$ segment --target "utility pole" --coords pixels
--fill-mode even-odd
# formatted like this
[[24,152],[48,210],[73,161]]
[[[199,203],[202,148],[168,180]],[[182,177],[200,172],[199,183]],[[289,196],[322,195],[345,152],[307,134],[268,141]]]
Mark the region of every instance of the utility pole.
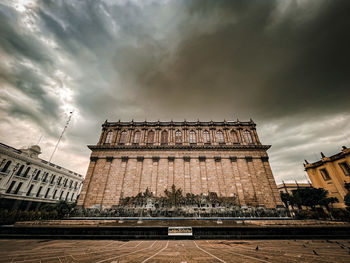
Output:
[[64,133],[66,130],[70,122],[73,112],[74,111],[70,112],[69,116],[67,121],[59,138],[53,151],[49,160],[50,163],[52,159],[54,154],[55,153],[62,138]]

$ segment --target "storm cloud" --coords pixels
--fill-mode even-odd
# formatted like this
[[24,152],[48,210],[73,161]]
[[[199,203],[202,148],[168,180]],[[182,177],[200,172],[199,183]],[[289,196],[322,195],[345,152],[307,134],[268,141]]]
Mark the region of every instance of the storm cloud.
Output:
[[270,151],[271,163],[277,181],[306,180],[302,165],[303,159],[318,160],[320,150],[329,155],[339,151],[342,145],[349,145],[350,95],[350,69],[349,65],[350,51],[349,18],[350,2],[345,0],[298,0],[174,1],[170,0],[156,1],[28,1],[21,2],[7,1],[0,5],[0,96],[0,140],[17,148],[35,142],[42,136],[43,158],[49,155],[70,111],[74,110],[73,118],[54,161],[82,173],[86,171],[89,153],[85,144],[94,144],[98,139],[101,124],[105,119],[114,120],[194,120],[253,119],[257,124],[262,142],[273,146]]

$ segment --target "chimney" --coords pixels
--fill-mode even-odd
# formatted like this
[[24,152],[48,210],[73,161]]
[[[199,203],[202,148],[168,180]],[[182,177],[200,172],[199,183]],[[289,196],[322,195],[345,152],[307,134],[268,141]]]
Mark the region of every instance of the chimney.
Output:
[[324,158],[325,158],[325,154],[324,156],[323,152],[321,152],[321,157]]

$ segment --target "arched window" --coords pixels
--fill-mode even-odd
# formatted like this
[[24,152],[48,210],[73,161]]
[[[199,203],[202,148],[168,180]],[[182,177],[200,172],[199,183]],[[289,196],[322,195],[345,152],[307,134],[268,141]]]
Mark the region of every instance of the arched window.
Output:
[[189,136],[189,142],[192,143],[196,143],[196,135],[195,131],[190,131]]
[[7,161],[7,162],[1,171],[1,172],[5,172],[3,173],[7,172],[8,169],[12,162],[13,161]]
[[168,143],[168,132],[164,130],[163,132],[162,130],[161,137],[161,144],[165,144],[164,145]]
[[39,180],[39,176],[41,172],[40,169],[36,174],[34,178],[34,180]]
[[105,141],[106,144],[112,143],[113,133],[112,131],[109,131],[107,134]]
[[140,135],[141,135],[140,131],[136,131],[134,135],[134,138],[133,143],[135,144],[139,144],[140,142]]
[[44,174],[42,178],[42,181],[45,182],[47,181],[48,173],[46,172],[44,172]]
[[220,143],[224,143],[224,139],[223,132],[219,130],[218,132],[217,130],[216,136],[217,142]]
[[206,143],[210,143],[210,136],[208,131],[206,129],[203,133],[203,142]]
[[233,130],[232,129],[231,134],[232,142],[234,143],[238,143],[239,142],[237,134],[237,132]]
[[24,168],[24,164],[23,166],[22,164],[16,173],[17,176],[20,176]]
[[243,134],[244,135],[244,139],[246,143],[253,143],[252,137],[250,132],[247,130],[245,130]]
[[55,175],[51,175],[50,184],[53,184],[55,179]]
[[119,143],[120,144],[125,144],[127,140],[127,132],[126,131],[122,131],[120,136]]
[[154,140],[154,132],[153,131],[149,131],[148,134],[147,143],[149,144],[153,144]]
[[23,177],[26,177],[28,174],[31,168],[29,167],[28,166],[25,172],[24,171]]
[[182,132],[179,130],[177,130],[175,134],[175,143],[179,144],[182,143]]

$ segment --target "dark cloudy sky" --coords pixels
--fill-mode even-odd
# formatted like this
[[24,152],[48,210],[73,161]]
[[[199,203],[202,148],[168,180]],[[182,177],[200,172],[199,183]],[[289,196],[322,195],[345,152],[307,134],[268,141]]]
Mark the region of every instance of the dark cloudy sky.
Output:
[[306,159],[313,161],[319,159],[321,150],[327,155],[337,153],[343,144],[350,146],[350,127],[350,1],[346,0],[197,0],[164,0],[160,1],[144,0],[80,0],[48,0],[42,1],[30,0],[6,1],[0,2],[0,141],[18,148],[37,143],[41,137],[42,157],[48,159],[70,111],[75,110],[72,120],[53,162],[85,174],[90,153],[86,146],[97,142],[104,120],[190,120],[254,119],[263,143],[273,145],[269,151],[271,163],[277,182],[286,181],[305,180],[302,162]]

